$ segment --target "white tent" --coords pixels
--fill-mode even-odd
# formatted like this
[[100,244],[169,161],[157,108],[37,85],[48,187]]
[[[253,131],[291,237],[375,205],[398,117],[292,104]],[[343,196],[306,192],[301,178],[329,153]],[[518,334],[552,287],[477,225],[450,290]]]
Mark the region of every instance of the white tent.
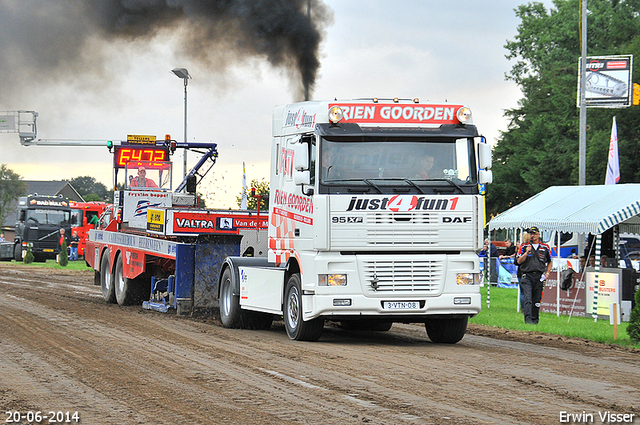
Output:
[[[633,233],[640,234],[640,184],[622,184],[620,185],[571,186],[561,186],[551,187],[502,213],[488,223],[489,231],[497,229],[525,229],[535,225],[542,231],[573,232],[596,235],[596,282],[600,266],[600,249],[602,233],[613,227],[616,241],[618,233]],[[597,284],[595,286],[594,307],[597,302]]]
[[565,232],[590,233],[596,235],[600,234],[617,224],[621,233],[640,233],[640,184],[622,184],[618,185],[574,186],[559,186],[551,187],[504,212],[488,222],[489,230],[511,228],[525,228],[536,226],[541,230],[555,230]]

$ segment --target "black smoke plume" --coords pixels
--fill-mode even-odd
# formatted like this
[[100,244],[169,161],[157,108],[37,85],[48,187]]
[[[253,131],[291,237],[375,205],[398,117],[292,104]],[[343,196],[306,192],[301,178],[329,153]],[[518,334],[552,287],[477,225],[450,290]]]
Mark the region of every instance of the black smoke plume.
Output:
[[151,41],[156,35],[169,33],[178,38],[179,54],[216,70],[252,58],[265,59],[274,66],[287,69],[302,89],[312,91],[320,64],[318,54],[323,31],[332,19],[332,11],[320,0],[0,0],[0,72],[4,77],[0,84],[6,94],[17,85],[28,84],[28,82],[69,78],[69,73],[91,72],[109,78],[100,65],[100,45],[122,41],[138,43]]

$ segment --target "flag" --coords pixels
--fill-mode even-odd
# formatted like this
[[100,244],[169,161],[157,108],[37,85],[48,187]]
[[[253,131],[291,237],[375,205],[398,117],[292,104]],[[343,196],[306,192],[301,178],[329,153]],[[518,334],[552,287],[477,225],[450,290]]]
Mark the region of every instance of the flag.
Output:
[[619,158],[618,151],[618,142],[616,120],[614,116],[613,121],[610,143],[608,158],[607,172],[606,173],[605,184],[615,184],[619,182],[620,178]]
[[241,209],[246,211],[247,207],[247,190],[246,175],[245,164],[243,161],[243,169],[242,186],[241,205]]

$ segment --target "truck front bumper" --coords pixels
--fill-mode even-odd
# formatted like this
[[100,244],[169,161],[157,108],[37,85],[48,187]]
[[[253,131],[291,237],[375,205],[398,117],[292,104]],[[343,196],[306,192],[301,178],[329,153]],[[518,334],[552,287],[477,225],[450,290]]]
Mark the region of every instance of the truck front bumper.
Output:
[[331,320],[350,319],[361,317],[368,317],[377,319],[401,322],[422,322],[426,319],[437,317],[468,316],[473,316],[479,313],[481,309],[481,295],[477,293],[470,294],[460,293],[456,294],[444,294],[434,297],[417,297],[408,298],[404,296],[400,298],[371,298],[356,294],[346,295],[335,294],[327,295],[303,295],[304,320],[309,320],[320,317]]

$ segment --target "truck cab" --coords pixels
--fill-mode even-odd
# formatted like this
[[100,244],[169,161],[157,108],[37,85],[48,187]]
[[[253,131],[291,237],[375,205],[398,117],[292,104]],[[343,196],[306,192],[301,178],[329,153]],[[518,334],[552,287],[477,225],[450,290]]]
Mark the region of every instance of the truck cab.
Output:
[[352,101],[306,102],[276,107],[273,117],[273,127],[268,262],[283,275],[281,282],[271,278],[267,287],[251,281],[252,276],[262,274],[256,270],[246,271],[246,294],[242,293],[240,302],[250,309],[261,310],[251,299],[253,294],[273,294],[271,306],[275,309],[280,299],[288,335],[294,339],[318,339],[324,320],[334,320],[346,327],[384,328],[393,322],[423,322],[431,339],[438,342],[457,342],[464,334],[468,318],[478,313],[481,307],[479,288],[481,278],[477,254],[483,242],[484,204],[479,185],[491,182],[489,147],[472,123],[470,109],[463,104],[424,104],[414,101],[368,99]]
[[60,251],[60,229],[64,229],[67,235],[71,236],[71,212],[69,200],[61,196],[46,196],[33,194],[25,197],[20,197],[18,204],[18,219],[15,226],[14,255],[15,261],[21,261],[29,248],[33,254],[35,261],[43,262],[49,259],[55,259]]
[[71,216],[72,233],[76,232],[80,241],[78,245],[78,255],[84,258],[86,244],[89,234],[89,230],[94,229],[99,227],[99,222],[100,218],[104,213],[109,204],[105,202],[77,202],[71,201],[70,205],[72,213]]

